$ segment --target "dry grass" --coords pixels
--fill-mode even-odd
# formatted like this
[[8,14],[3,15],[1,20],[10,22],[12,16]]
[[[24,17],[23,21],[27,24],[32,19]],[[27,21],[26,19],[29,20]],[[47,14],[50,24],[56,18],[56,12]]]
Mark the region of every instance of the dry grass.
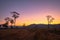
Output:
[[50,32],[51,30],[52,31],[54,29],[50,29],[49,28],[50,31],[47,31],[49,30],[47,29],[7,29],[3,30],[0,30],[0,40],[60,40],[60,35],[57,34],[53,31],[54,32]]

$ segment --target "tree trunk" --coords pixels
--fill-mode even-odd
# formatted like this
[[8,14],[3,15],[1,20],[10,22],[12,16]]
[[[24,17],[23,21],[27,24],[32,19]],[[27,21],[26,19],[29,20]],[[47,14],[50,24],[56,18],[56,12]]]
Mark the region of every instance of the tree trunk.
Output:
[[16,22],[16,17],[14,20],[15,20],[14,23],[14,27]]

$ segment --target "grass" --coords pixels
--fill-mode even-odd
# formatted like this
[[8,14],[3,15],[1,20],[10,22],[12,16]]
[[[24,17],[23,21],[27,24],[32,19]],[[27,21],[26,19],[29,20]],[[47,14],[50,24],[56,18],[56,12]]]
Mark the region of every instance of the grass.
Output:
[[[48,29],[39,29],[39,28],[33,28],[33,29],[29,29],[29,28],[28,29],[2,29],[2,30],[0,30],[0,40],[60,40],[60,35],[59,32],[60,32],[60,29],[58,29],[56,31],[54,29],[49,29],[49,30]],[[59,34],[59,35],[58,34]]]

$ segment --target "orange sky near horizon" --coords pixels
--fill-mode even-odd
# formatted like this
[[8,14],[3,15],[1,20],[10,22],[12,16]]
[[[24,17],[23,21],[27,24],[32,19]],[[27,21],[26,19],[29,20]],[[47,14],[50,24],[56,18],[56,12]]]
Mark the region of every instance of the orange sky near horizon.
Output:
[[25,25],[36,24],[47,24],[48,23],[47,20],[46,16],[49,15],[51,15],[54,19],[52,23],[53,24],[60,24],[60,1],[58,0],[43,0],[45,1],[39,0],[27,0],[29,1],[23,0],[5,0],[7,1],[3,0],[5,1],[1,0],[0,1],[0,6],[1,4],[0,11],[0,24],[4,24],[5,22],[4,18],[8,17],[13,18],[10,16],[12,16],[10,12],[15,11],[19,13],[20,15],[18,19],[17,17],[16,24],[17,26],[21,26],[25,24]]

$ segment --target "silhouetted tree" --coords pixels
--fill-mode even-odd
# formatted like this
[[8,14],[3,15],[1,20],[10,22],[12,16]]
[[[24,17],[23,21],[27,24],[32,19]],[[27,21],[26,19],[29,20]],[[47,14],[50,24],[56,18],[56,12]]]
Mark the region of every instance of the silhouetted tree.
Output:
[[48,23],[48,27],[49,29],[49,25],[52,21],[53,23],[54,18],[52,16],[48,15],[47,18]]
[[14,19],[14,25],[15,27],[16,19],[19,17],[19,13],[18,13],[14,11],[10,13],[14,14],[12,16]]
[[11,27],[14,23],[14,20],[12,19],[10,19]]
[[7,21],[1,26],[5,27],[8,27],[9,22],[10,18],[8,17],[7,17],[3,20]]
[[2,26],[7,28],[8,26],[8,22],[7,22],[2,25]]
[[7,22],[5,23],[7,26],[10,20],[9,16],[8,18],[7,16],[4,20]]

